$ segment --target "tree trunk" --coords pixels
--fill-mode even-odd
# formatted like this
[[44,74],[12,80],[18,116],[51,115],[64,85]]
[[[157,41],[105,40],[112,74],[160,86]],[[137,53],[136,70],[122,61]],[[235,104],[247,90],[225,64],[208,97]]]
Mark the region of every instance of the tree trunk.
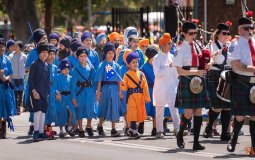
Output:
[[28,22],[30,22],[32,31],[38,28],[39,28],[39,21],[37,17],[35,2],[35,0],[3,0],[5,6],[10,19],[13,30],[17,40],[20,40],[24,42],[24,43],[28,43],[29,39],[30,36],[31,38],[31,34],[32,34],[29,28]]
[[44,4],[45,2],[45,30],[48,36],[50,34],[52,27],[52,14],[51,10],[52,6],[51,8],[52,4],[52,0],[45,0]]

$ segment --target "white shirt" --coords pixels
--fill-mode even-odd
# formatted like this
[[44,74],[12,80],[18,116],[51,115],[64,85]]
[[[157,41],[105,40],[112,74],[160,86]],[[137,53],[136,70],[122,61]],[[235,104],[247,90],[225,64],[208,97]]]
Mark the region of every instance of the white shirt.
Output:
[[[220,50],[214,41],[213,43],[209,43],[207,46],[207,47],[210,51],[212,56],[213,55],[217,53],[216,52]],[[221,54],[219,54],[215,57],[214,64],[218,64],[220,65],[224,63],[225,59],[225,57]],[[212,68],[210,69],[215,70],[220,70],[219,68],[212,66]],[[223,48],[223,42],[222,44],[219,40],[218,42],[221,47],[222,50]],[[225,44],[227,48],[228,46],[229,48],[230,43],[228,42]],[[227,57],[228,59],[229,55],[229,51],[227,54],[228,54]]]
[[[251,53],[248,41],[249,40],[241,36],[236,40],[236,39],[232,41],[229,50],[230,54],[229,55],[229,60],[228,58],[229,64],[232,61],[236,60],[240,60],[241,63],[246,65],[250,65],[253,66],[252,60]],[[235,70],[233,69],[234,72],[241,75],[253,76],[255,75],[251,72],[246,72]],[[255,48],[255,42],[254,38],[252,38],[253,45]]]
[[13,70],[12,79],[24,79],[25,73],[25,65],[27,58],[27,56],[22,52],[19,54],[18,54],[15,52],[13,52],[13,53],[9,55],[10,59],[11,59],[12,65]]
[[[188,42],[184,40],[182,44],[176,48],[175,55],[173,59],[173,66],[183,67],[184,66],[192,66],[192,53],[191,46]],[[195,51],[197,54],[198,55],[196,48],[194,42],[193,44]],[[199,63],[199,61],[197,56],[197,66]]]
[[153,69],[155,76],[155,80],[153,90],[153,105],[156,106],[164,106],[167,104],[174,104],[176,96],[178,83],[179,83],[177,71],[175,67],[169,67],[172,62],[172,55],[169,53],[165,54],[160,51],[159,52],[154,58],[153,63]]

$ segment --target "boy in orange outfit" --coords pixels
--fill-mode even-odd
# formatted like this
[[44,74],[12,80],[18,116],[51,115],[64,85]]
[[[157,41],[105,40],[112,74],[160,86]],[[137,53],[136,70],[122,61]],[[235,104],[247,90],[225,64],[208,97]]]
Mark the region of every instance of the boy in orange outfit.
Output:
[[149,93],[148,86],[145,76],[142,72],[138,70],[138,55],[136,52],[132,52],[127,56],[126,61],[129,67],[129,71],[125,74],[123,79],[125,84],[122,86],[122,90],[127,91],[127,121],[129,122],[130,126],[129,132],[130,136],[132,139],[136,139],[140,138],[140,136],[137,130],[137,123],[143,122],[147,117],[146,112],[145,103],[151,102],[150,101],[150,97]]

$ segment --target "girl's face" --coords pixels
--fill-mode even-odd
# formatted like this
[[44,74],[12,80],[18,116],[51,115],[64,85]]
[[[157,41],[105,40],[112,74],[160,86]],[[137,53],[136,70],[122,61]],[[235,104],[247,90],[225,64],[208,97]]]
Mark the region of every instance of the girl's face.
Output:
[[66,76],[69,74],[69,68],[66,68],[62,70],[61,73]]
[[55,58],[55,53],[54,52],[50,52],[46,60],[49,64],[52,64]]
[[50,43],[55,46],[56,46],[57,42],[58,43],[57,39],[50,39]]
[[78,59],[81,64],[86,64],[87,58],[87,54],[83,53],[79,55]]
[[138,39],[134,39],[129,42],[131,50],[132,49],[136,49],[138,47],[138,43],[139,43]]
[[134,59],[130,62],[129,67],[130,69],[134,71],[137,70],[138,66],[138,59],[136,59],[138,58]]
[[219,41],[223,43],[226,43],[228,40],[230,33],[228,30],[223,30],[219,33],[218,37]]
[[113,60],[115,53],[112,51],[108,51],[106,55],[106,60],[109,61],[113,61]]
[[43,62],[46,61],[47,58],[49,54],[48,55],[48,51],[42,51],[41,53],[40,51],[39,57]]
[[186,41],[190,42],[193,41],[193,38],[194,40],[197,34],[197,30],[195,29],[189,29],[187,33],[184,32],[184,36]]

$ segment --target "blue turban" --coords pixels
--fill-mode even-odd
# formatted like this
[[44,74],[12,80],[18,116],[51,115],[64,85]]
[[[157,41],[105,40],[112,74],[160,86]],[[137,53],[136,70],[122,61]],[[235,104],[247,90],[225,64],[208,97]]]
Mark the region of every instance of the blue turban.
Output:
[[114,44],[110,43],[112,42],[107,42],[103,49],[103,53],[102,57],[104,61],[106,57],[106,56],[109,51],[111,51],[115,52],[115,48]]
[[5,47],[6,45],[4,38],[0,38],[0,44],[4,45]]
[[56,39],[58,43],[59,41],[59,34],[55,32],[51,32],[53,33],[50,33],[49,38],[49,40],[54,39]]
[[46,35],[45,31],[43,29],[40,28],[36,29],[33,33],[33,39],[34,39],[37,44],[43,36]]
[[11,39],[7,41],[6,46],[8,50],[9,48],[9,47],[15,44],[15,41]]
[[130,63],[133,59],[138,59],[139,58],[137,52],[135,51],[133,51],[129,54],[128,55],[126,59],[126,61],[129,65]]
[[41,43],[37,46],[38,54],[39,54],[43,51],[49,51],[49,44],[47,43]]
[[82,34],[81,38],[81,42],[82,42],[87,38],[91,38],[92,40],[92,34],[90,32],[86,31]]
[[56,53],[58,50],[58,48],[51,44],[49,44],[49,52],[54,52],[56,55]]
[[106,34],[102,33],[100,34],[96,37],[96,43],[97,45],[100,44],[100,43],[104,37],[107,41],[107,38]]
[[78,49],[79,46],[83,46],[82,45],[77,39],[73,39],[71,42],[70,47],[73,53],[74,52]]
[[59,66],[59,67],[61,71],[65,69],[66,68],[70,69],[71,65],[69,60],[66,58],[62,60],[61,59]]
[[64,37],[64,38],[60,40],[60,44],[61,44],[66,48],[70,48],[70,40],[66,37]]
[[79,57],[79,55],[82,55],[80,54],[85,53],[88,57],[88,52],[86,48],[83,46],[79,46],[76,52],[76,56]]

